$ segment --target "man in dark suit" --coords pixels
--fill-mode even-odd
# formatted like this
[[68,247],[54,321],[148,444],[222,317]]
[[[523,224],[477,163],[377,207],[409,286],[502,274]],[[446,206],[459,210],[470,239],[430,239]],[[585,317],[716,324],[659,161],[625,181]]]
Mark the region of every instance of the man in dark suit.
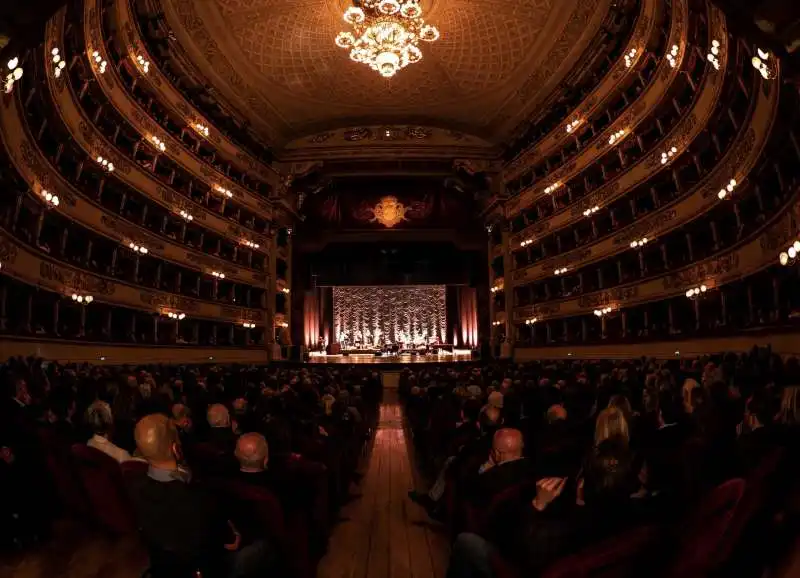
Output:
[[482,509],[488,506],[494,497],[506,490],[530,478],[532,471],[530,461],[523,457],[523,439],[522,434],[519,430],[508,428],[498,429],[493,437],[493,441],[488,460],[470,477],[464,481],[462,495],[465,501],[477,508]]
[[662,391],[659,396],[657,419],[657,429],[650,434],[642,450],[644,465],[642,479],[645,487],[651,494],[665,493],[671,496],[680,495],[690,490],[693,485],[695,466],[685,452],[688,435],[682,407],[682,400],[670,391]]
[[149,464],[148,475],[130,479],[130,490],[142,535],[150,550],[152,573],[155,578],[168,577],[172,578],[191,577],[198,570],[206,577],[228,576],[247,577],[268,572],[272,557],[266,544],[257,542],[242,548],[241,536],[218,505],[213,495],[202,486],[192,481],[190,473],[179,466],[182,456],[178,431],[169,418],[161,414],[152,414],[141,419],[135,427],[135,438],[138,450]]
[[207,443],[222,453],[232,453],[235,447],[237,438],[232,429],[231,419],[228,409],[222,404],[212,404],[207,411],[207,417],[210,428],[207,437]]
[[742,425],[740,429],[741,433],[737,442],[736,453],[736,475],[746,476],[756,469],[761,460],[776,447],[773,426],[773,417],[775,413],[766,394],[759,392],[747,399]]

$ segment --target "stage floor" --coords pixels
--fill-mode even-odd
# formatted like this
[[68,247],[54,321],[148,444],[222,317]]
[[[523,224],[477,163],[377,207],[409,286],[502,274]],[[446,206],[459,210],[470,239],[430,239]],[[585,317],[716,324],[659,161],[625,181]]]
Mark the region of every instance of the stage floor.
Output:
[[472,353],[468,352],[445,355],[437,355],[433,354],[423,355],[400,354],[376,356],[370,353],[365,354],[329,355],[313,353],[309,357],[308,363],[317,364],[384,364],[388,365],[405,364],[443,363],[473,361]]

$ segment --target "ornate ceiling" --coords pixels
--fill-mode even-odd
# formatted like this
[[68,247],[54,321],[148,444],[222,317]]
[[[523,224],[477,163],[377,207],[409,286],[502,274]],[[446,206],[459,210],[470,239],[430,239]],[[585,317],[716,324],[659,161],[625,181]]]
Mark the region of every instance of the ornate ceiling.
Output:
[[222,95],[252,116],[253,124],[263,128],[273,144],[278,146],[326,131],[366,125],[415,124],[460,131],[497,143],[503,142],[512,130],[540,104],[577,62],[607,13],[610,0],[423,0],[427,20],[437,26],[443,35],[438,42],[425,46],[422,62],[409,66],[390,79],[384,79],[364,65],[356,64],[332,41],[338,32],[347,28],[340,15],[348,0],[160,0],[167,18],[181,46]]

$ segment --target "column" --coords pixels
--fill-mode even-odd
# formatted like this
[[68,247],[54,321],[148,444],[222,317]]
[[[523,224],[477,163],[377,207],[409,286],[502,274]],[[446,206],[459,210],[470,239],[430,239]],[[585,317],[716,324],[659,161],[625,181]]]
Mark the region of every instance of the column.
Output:
[[[180,270],[176,272],[175,283],[175,285],[173,291],[176,293],[181,293],[182,283],[182,273]],[[198,297],[200,297],[199,292],[199,286],[198,289]]]
[[218,294],[219,286],[218,281],[215,277],[212,282],[212,299],[216,301],[218,298]]
[[119,247],[115,246],[112,251],[110,269],[111,267],[111,272],[112,276],[115,274],[118,255],[118,248]]
[[134,257],[134,265],[133,278],[135,283],[138,283],[139,276],[140,258],[138,254],[137,253]]
[[666,245],[662,243],[661,245],[660,243],[660,251],[663,263],[664,268],[666,271],[669,267],[669,265],[668,254]]
[[36,227],[35,232],[33,239],[35,244],[38,245],[40,244],[40,238],[43,226],[44,218],[44,210],[39,215],[37,219]]
[[[272,345],[275,344],[275,321],[277,286],[277,235],[276,231],[271,230],[269,235],[268,246],[263,249],[267,254],[267,266],[268,270],[267,281],[265,289],[266,309],[266,315],[265,338],[270,358],[272,360]],[[252,256],[252,249],[250,253]]]
[[130,328],[131,336],[132,334],[135,340],[136,338],[136,313],[134,313],[131,318]]
[[[293,274],[293,268],[292,264],[293,258],[293,238],[291,234],[287,235],[286,260],[286,272],[285,277],[286,285],[290,290],[294,288],[292,286]],[[292,340],[292,336],[294,332],[294,327],[292,321],[292,307],[293,293],[291,292],[286,295],[286,306],[285,311],[286,321],[289,327],[289,344],[293,344]]]
[[199,321],[195,321],[193,324],[192,329],[192,340],[194,344],[200,343],[199,342],[199,332],[200,326]]
[[643,328],[646,335],[650,333],[650,326],[649,311],[646,307],[643,312]]
[[638,254],[638,258],[640,269],[640,276],[643,277],[646,275],[646,270],[644,254],[642,250],[640,250]]
[[623,338],[627,337],[627,312],[622,310],[621,314],[621,318],[622,334]]
[[726,293],[724,289],[720,289],[720,297],[721,317],[721,321],[722,325],[728,325],[727,299]]
[[700,299],[694,299],[693,303],[694,307],[695,323],[695,330],[699,331],[701,328],[701,316]]
[[602,290],[603,288],[604,290],[604,279],[602,267],[601,267],[597,269],[598,277],[598,288]]
[[154,343],[158,344],[159,324],[159,318],[158,316],[154,316],[153,334],[154,342]]
[[588,338],[588,333],[587,322],[586,317],[582,317],[581,320],[581,337],[583,342],[586,342]]
[[673,334],[674,330],[674,318],[673,305],[671,301],[668,304],[668,328],[669,334]]
[[781,305],[780,292],[779,278],[777,276],[773,276],[772,279],[773,306],[771,309],[770,314],[773,318],[772,321],[775,321],[781,317],[781,313],[782,309]]
[[160,261],[157,261],[155,277],[155,282],[156,288],[160,289],[161,285],[162,269],[162,261],[158,260]]
[[621,260],[617,260],[616,262],[619,282],[622,283],[624,278],[623,273],[623,268]]
[[513,297],[514,293],[513,270],[513,261],[510,244],[510,233],[508,229],[508,225],[504,224],[502,235],[502,245],[504,282],[505,320],[505,331],[506,339],[509,355],[513,356],[514,343],[513,318]]
[[88,240],[85,256],[86,265],[89,266],[91,265],[92,261],[93,242],[90,238],[90,240]]
[[718,230],[716,222],[712,220],[710,223],[710,227],[712,238],[714,252],[720,249]]
[[106,333],[109,340],[113,339],[112,338],[112,310],[113,309],[109,308],[106,313],[106,318],[105,323]]
[[550,321],[545,323],[546,335],[546,343],[550,343],[552,340],[552,333]]
[[212,325],[212,329],[211,334],[212,344],[216,345],[217,339],[217,335],[218,327],[216,323]]
[[65,255],[67,242],[68,238],[68,228],[65,227],[62,233],[61,238],[60,251],[60,255]]
[[59,333],[59,320],[60,304],[60,300],[61,299],[57,298],[54,303],[53,308],[53,333],[58,336]]
[[687,243],[689,259],[689,263],[694,262],[694,254],[693,249],[692,238],[691,234],[687,232],[685,235],[685,238]]
[[229,327],[229,338],[228,340],[230,345],[234,345],[235,332],[233,324],[232,323]]
[[0,287],[0,326],[4,331],[7,327],[7,287],[4,285]]
[[80,305],[80,324],[79,337],[85,337],[86,327],[86,305]]
[[33,296],[30,292],[27,297],[26,306],[26,331],[30,333],[32,330],[32,323],[33,301]]
[[[493,345],[498,342],[497,329],[494,324],[495,318],[495,303],[494,294],[490,291],[488,300],[489,306],[489,335],[492,346],[492,350],[494,352]],[[492,265],[493,259],[493,250],[491,230],[489,230],[489,234],[487,236],[487,261],[489,285],[490,290],[495,281]],[[530,253],[528,253],[529,261],[530,263]],[[514,313],[508,312],[509,315]]]
[[600,319],[601,319],[601,338],[606,340],[607,336],[607,320],[606,315],[602,315]]
[[755,324],[756,320],[753,297],[753,289],[752,284],[747,284],[747,299],[748,315],[748,319],[750,324]]

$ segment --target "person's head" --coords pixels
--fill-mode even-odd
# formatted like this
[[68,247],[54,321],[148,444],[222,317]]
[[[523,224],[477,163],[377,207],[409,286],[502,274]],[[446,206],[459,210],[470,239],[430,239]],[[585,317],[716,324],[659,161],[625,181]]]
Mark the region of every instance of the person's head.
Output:
[[268,461],[268,445],[264,436],[258,433],[248,433],[239,437],[236,445],[235,454],[240,464],[240,469],[244,471],[262,471],[266,469]]
[[633,415],[633,411],[630,402],[626,396],[620,394],[616,394],[611,396],[610,401],[609,399],[608,407],[612,407],[616,408],[620,410],[627,421],[630,421]]
[[178,432],[173,421],[163,414],[151,414],[140,419],[135,428],[134,435],[137,448],[142,456],[152,466],[164,469],[177,469],[182,456]]
[[771,410],[768,396],[764,392],[759,392],[752,395],[747,401],[745,405],[744,421],[751,430],[764,426],[769,425],[772,421],[773,412]]
[[588,505],[607,505],[621,502],[628,499],[631,493],[632,471],[631,458],[627,443],[622,437],[611,437],[598,444],[592,451],[584,466],[584,473],[583,500]]
[[567,418],[567,411],[563,405],[559,404],[552,404],[548,409],[546,413],[546,418],[548,423],[552,424],[565,421]]
[[492,431],[500,425],[502,420],[501,411],[499,408],[493,406],[489,406],[481,413],[480,424],[482,430],[487,431]]
[[694,397],[695,391],[700,389],[700,386],[696,380],[690,378],[686,379],[682,387],[682,398],[684,413],[691,414],[694,410],[694,405],[691,399]]
[[663,426],[675,424],[680,420],[683,414],[682,400],[678,399],[668,388],[659,392],[658,399],[658,418],[659,426]]
[[520,430],[509,428],[503,428],[496,431],[493,437],[491,453],[493,461],[497,464],[501,464],[505,462],[515,460],[521,458],[523,454],[523,438]]
[[213,428],[225,428],[230,427],[231,424],[230,415],[227,408],[222,404],[214,404],[209,407],[207,414],[208,423]]
[[628,424],[622,411],[616,407],[608,407],[598,414],[596,422],[594,443],[596,448],[603,442],[613,437],[623,439],[628,443],[630,439]]
[[172,414],[175,424],[180,430],[187,431],[192,430],[192,424],[191,411],[186,405],[179,403],[172,405]]
[[488,406],[496,408],[501,409],[503,408],[504,400],[504,396],[501,392],[497,391],[493,391],[493,392],[489,394],[487,401]]
[[21,403],[25,405],[29,405],[32,403],[32,399],[27,383],[25,379],[20,378],[15,380],[14,387],[14,397]]
[[778,420],[783,424],[796,426],[800,424],[800,386],[793,386],[784,388],[782,393]]
[[95,435],[107,437],[112,433],[113,427],[113,417],[111,409],[108,403],[99,400],[94,402],[87,408],[85,416],[85,421]]
[[239,397],[232,402],[233,411],[237,414],[244,414],[247,410],[248,404],[247,399],[243,397]]

